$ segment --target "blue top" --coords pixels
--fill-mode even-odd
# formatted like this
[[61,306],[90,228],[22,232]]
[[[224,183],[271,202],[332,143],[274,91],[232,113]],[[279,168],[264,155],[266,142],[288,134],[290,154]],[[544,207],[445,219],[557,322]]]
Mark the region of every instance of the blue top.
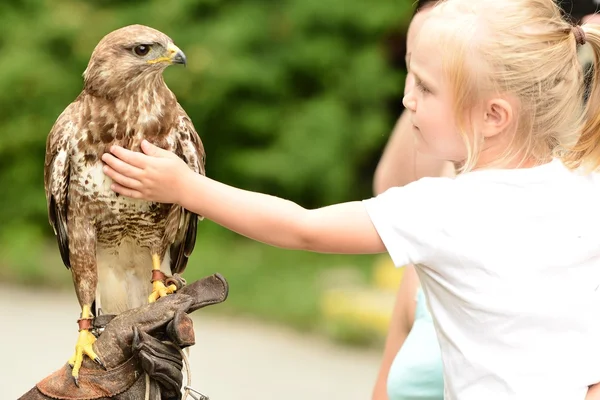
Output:
[[390,368],[387,384],[387,392],[390,400],[443,400],[444,387],[443,382],[441,354],[431,315],[428,310],[425,297],[421,288],[418,288],[414,324],[401,348],[397,354]]

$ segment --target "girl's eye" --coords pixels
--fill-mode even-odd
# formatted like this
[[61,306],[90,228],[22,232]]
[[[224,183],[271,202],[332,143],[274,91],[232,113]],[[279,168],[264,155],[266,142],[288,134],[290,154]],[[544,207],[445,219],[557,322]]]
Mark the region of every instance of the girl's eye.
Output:
[[424,93],[430,93],[429,89],[423,85],[424,84],[420,81],[416,81],[415,84],[420,91]]

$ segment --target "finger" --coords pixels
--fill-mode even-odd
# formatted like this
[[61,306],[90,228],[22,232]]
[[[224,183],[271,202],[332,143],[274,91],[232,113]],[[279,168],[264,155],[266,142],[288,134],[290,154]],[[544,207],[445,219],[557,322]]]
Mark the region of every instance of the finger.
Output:
[[102,161],[116,171],[131,178],[138,179],[142,176],[143,170],[126,162],[125,162],[109,153],[104,153],[102,156]]
[[137,350],[138,349],[140,348],[141,344],[140,333],[138,328],[135,324],[133,327],[133,334],[132,347]]
[[141,144],[141,148],[143,152],[147,155],[154,157],[162,157],[171,158],[176,155],[170,151],[161,148],[153,144],[146,140],[143,140]]
[[118,172],[112,168],[108,166],[103,166],[103,172],[108,176],[115,182],[122,186],[130,189],[139,190],[142,186],[141,182],[137,180],[124,175]]
[[140,168],[144,168],[147,163],[147,156],[144,154],[139,152],[135,152],[116,145],[110,147],[110,152],[123,161],[133,166]]
[[136,199],[142,199],[143,197],[142,193],[136,190],[131,189],[123,186],[117,183],[113,183],[112,185],[111,183],[111,190],[112,190],[124,196]]

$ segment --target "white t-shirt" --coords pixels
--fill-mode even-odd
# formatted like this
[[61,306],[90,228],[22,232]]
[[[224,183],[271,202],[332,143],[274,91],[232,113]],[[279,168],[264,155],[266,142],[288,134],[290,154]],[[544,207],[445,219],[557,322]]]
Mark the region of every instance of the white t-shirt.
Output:
[[536,399],[583,400],[588,386],[600,380],[600,174],[583,175],[571,172],[557,159],[550,163],[534,168],[510,170],[481,170],[450,178],[425,178],[403,187],[395,188],[364,202],[371,219],[396,266],[415,263],[435,323],[444,363],[445,398],[453,400]]

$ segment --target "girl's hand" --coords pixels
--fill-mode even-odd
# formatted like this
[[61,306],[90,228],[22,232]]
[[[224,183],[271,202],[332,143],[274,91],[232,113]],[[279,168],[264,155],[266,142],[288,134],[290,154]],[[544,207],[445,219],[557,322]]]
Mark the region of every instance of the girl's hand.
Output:
[[163,203],[179,203],[186,179],[194,172],[177,156],[171,152],[160,148],[144,140],[141,145],[143,153],[131,151],[119,146],[112,146],[109,153],[102,154],[102,160],[106,164],[103,169],[104,173],[114,181],[110,188],[118,193],[128,197]]

